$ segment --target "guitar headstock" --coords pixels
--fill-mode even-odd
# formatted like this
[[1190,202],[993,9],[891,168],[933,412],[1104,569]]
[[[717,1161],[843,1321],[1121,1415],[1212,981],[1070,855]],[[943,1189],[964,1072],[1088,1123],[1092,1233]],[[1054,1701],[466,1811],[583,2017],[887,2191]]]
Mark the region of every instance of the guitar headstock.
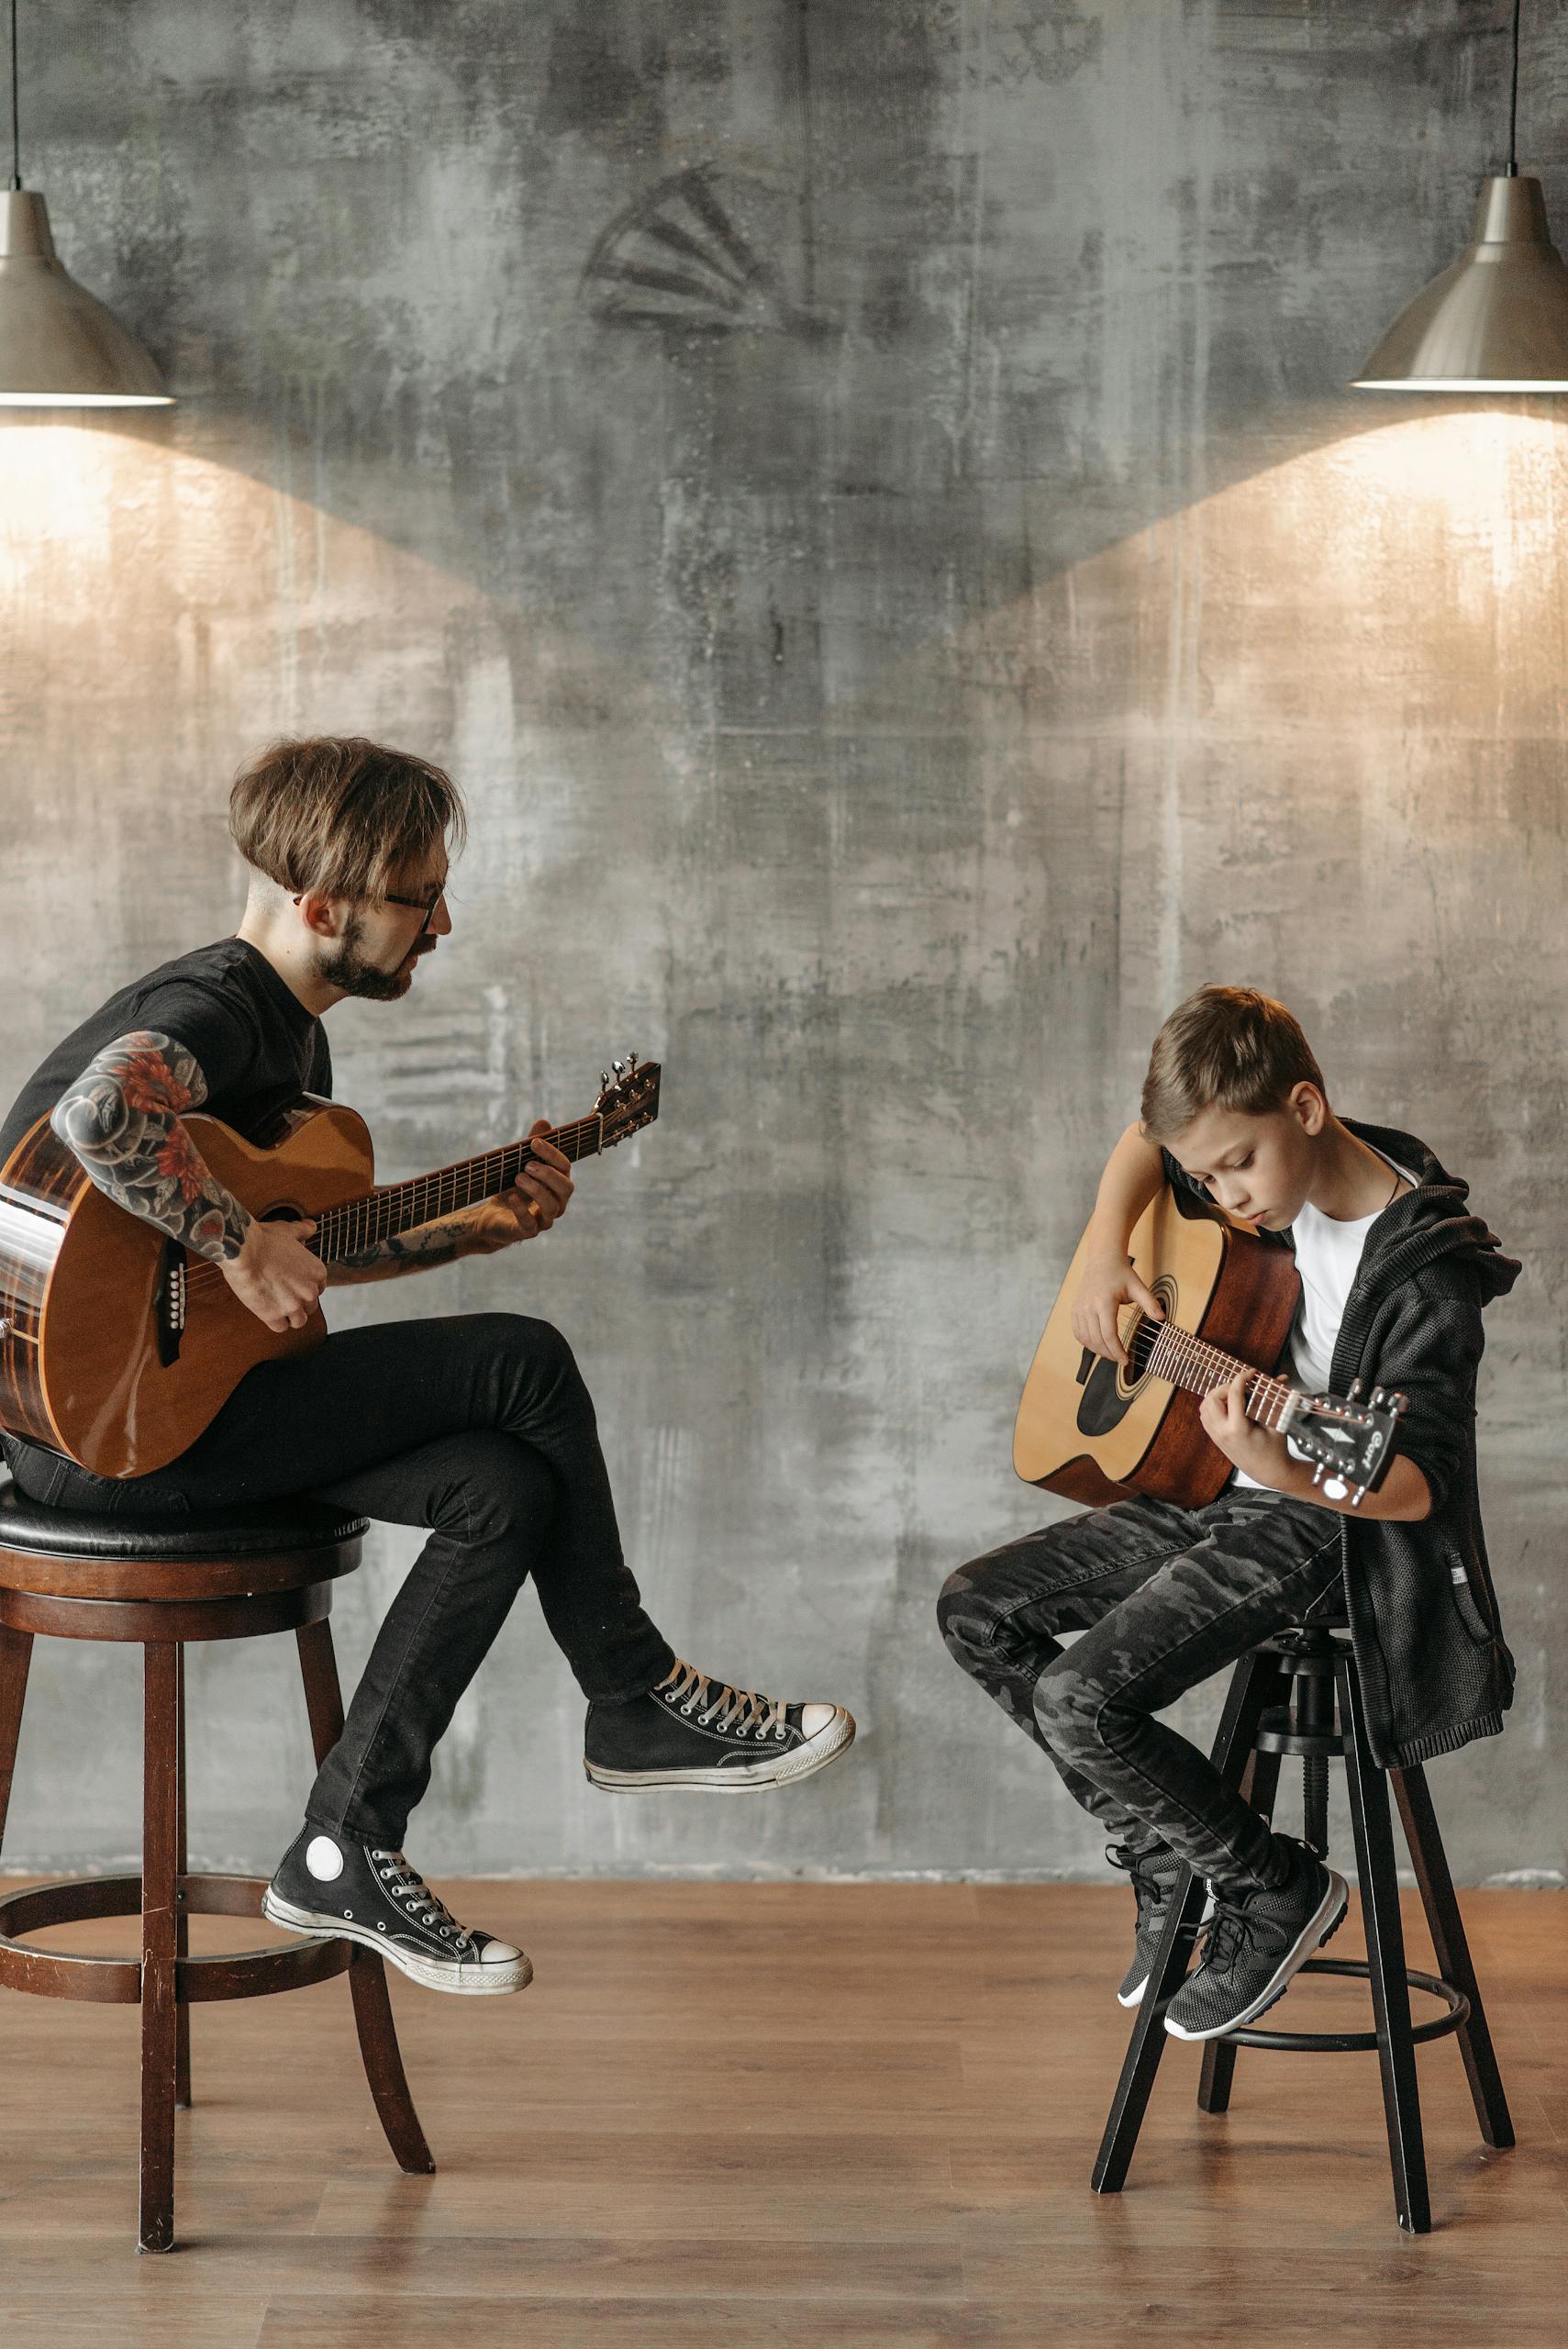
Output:
[[593,1114],[603,1120],[600,1149],[608,1150],[630,1134],[651,1123],[659,1114],[661,1067],[659,1063],[639,1063],[637,1053],[629,1052],[625,1061],[615,1060],[611,1071],[601,1072],[601,1090]]
[[1398,1418],[1407,1406],[1407,1397],[1377,1388],[1362,1401],[1361,1381],[1356,1380],[1346,1398],[1329,1394],[1296,1396],[1286,1428],[1291,1442],[1317,1464],[1313,1483],[1321,1486],[1328,1499],[1341,1500],[1353,1490],[1353,1506],[1381,1481],[1396,1446]]

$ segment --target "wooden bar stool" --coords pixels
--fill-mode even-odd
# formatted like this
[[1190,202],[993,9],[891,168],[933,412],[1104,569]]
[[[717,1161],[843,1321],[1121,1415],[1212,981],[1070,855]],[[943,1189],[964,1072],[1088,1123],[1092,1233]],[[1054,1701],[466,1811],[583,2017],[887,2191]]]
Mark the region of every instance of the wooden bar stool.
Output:
[[[174,2109],[191,2102],[189,2012],[192,2002],[271,1995],[348,1972],[361,2054],[373,2100],[390,2147],[403,2170],[427,2174],[435,2168],[404,2076],[381,1957],[346,1940],[306,1941],[226,1955],[190,1955],[188,1919],[193,1913],[260,1917],[264,1879],[187,1872],[184,1643],[295,1632],[313,1742],[318,1763],[342,1731],[342,1704],[328,1620],[333,1581],[358,1565],[365,1522],[306,1500],[154,1519],[74,1513],[31,1503],[10,1483],[0,1485],[0,1834],[3,1838],[34,1636],[141,1643],[145,1653],[143,1862],[140,1876],[81,1879],[15,1892],[0,1899],[0,1985],[48,1997],[141,2005],[140,2250],[167,2251],[173,2245]],[[28,1947],[26,1934],[83,1919],[141,1915],[140,1960],[72,1954]]]
[[[1381,1770],[1371,1758],[1355,1656],[1342,1616],[1268,1640],[1236,1665],[1212,1755],[1217,1765],[1266,1819],[1272,1819],[1282,1758],[1299,1757],[1304,1765],[1304,1836],[1319,1853],[1328,1850],[1328,1761],[1341,1758],[1346,1767],[1367,1960],[1309,1959],[1302,1971],[1369,1980],[1374,2028],[1317,2033],[1247,2026],[1206,2043],[1198,2096],[1199,2109],[1218,2114],[1228,2107],[1238,2048],[1248,2046],[1297,2053],[1374,2050],[1379,2058],[1396,2213],[1401,2226],[1413,2233],[1429,2231],[1431,2223],[1414,2047],[1451,2032],[1457,2037],[1483,2139],[1493,2149],[1513,2145],[1513,2129],[1462,1920],[1423,1768]],[[1177,1879],[1170,1918],[1141,2003],[1092,2178],[1096,2192],[1118,2192],[1125,2179],[1165,2042],[1164,2011],[1186,1974],[1205,1901],[1205,1883],[1188,1869]],[[1391,1780],[1440,1971],[1434,1976],[1406,1965],[1387,1781]],[[1411,2019],[1410,1990],[1433,1998],[1440,2010],[1418,2024]]]

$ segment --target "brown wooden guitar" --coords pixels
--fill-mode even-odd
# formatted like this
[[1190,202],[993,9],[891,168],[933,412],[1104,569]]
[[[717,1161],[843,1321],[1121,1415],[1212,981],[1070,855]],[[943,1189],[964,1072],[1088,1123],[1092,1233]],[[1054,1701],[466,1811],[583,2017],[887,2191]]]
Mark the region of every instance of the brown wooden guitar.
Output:
[[1379,1481],[1391,1455],[1403,1399],[1378,1389],[1363,1403],[1357,1381],[1349,1397],[1302,1395],[1284,1377],[1255,1368],[1236,1348],[1273,1366],[1283,1354],[1300,1293],[1292,1254],[1167,1186],[1144,1212],[1129,1239],[1129,1259],[1164,1310],[1162,1322],[1132,1305],[1122,1308],[1118,1325],[1130,1364],[1125,1368],[1081,1346],[1069,1318],[1084,1268],[1089,1233],[1081,1240],[1037,1351],[1018,1410],[1013,1463],[1021,1479],[1095,1507],[1141,1493],[1197,1508],[1218,1497],[1232,1466],[1204,1432],[1197,1409],[1202,1395],[1245,1372],[1248,1417],[1288,1436],[1314,1463],[1327,1497],[1359,1501]]
[[[0,1425],[109,1478],[140,1475],[168,1464],[196,1441],[250,1367],[317,1346],[328,1332],[319,1307],[303,1330],[272,1332],[235,1297],[219,1270],[98,1192],[44,1118],[28,1132],[0,1173]],[[349,1107],[307,1097],[259,1145],[199,1112],[183,1119],[211,1172],[257,1218],[315,1219],[317,1232],[306,1242],[329,1264],[374,1242],[459,1211],[509,1187],[535,1151],[528,1139],[395,1186],[373,1188],[373,1151],[365,1121]],[[660,1067],[615,1063],[588,1117],[552,1130],[546,1138],[573,1162],[605,1152],[658,1117]]]

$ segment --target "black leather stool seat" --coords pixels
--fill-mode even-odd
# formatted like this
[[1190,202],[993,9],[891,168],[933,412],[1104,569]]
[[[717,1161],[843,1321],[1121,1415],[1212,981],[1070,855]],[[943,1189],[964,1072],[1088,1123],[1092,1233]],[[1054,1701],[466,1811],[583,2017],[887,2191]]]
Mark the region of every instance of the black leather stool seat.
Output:
[[196,1512],[176,1508],[161,1513],[99,1513],[34,1502],[9,1479],[0,1486],[0,1548],[42,1555],[168,1561],[271,1555],[335,1544],[364,1534],[368,1521],[305,1497]]

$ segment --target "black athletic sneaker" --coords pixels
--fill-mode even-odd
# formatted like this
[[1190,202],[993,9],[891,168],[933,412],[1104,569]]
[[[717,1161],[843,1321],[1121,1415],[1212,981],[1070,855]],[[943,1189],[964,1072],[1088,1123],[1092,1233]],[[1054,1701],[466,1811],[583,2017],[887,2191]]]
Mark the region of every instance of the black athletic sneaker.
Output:
[[1123,2008],[1136,2008],[1141,2001],[1170,1914],[1171,1903],[1184,1864],[1167,1847],[1158,1844],[1145,1847],[1114,1844],[1106,1847],[1106,1856],[1111,1865],[1131,1875],[1138,1909],[1134,1954],[1117,1997]]
[[517,1947],[462,1926],[398,1852],[361,1845],[307,1824],[284,1856],[262,1898],[262,1913],[272,1923],[310,1938],[345,1937],[373,1948],[411,1978],[428,1987],[470,1995],[492,1995],[521,1989],[532,1979],[531,1963]]
[[1182,2040],[1207,2041],[1254,2021],[1282,1996],[1292,1976],[1342,1923],[1348,1906],[1348,1884],[1304,1843],[1291,1837],[1292,1866],[1288,1879],[1278,1888],[1244,1890],[1215,1888],[1215,1904],[1199,1964],[1172,1999],[1165,2017],[1166,2032]]
[[792,1703],[712,1681],[679,1660],[669,1675],[644,1697],[618,1703],[591,1702],[586,1721],[584,1767],[589,1781],[603,1789],[690,1788],[739,1792],[791,1783],[826,1765],[852,1743],[856,1724],[845,1709],[829,1704]]

